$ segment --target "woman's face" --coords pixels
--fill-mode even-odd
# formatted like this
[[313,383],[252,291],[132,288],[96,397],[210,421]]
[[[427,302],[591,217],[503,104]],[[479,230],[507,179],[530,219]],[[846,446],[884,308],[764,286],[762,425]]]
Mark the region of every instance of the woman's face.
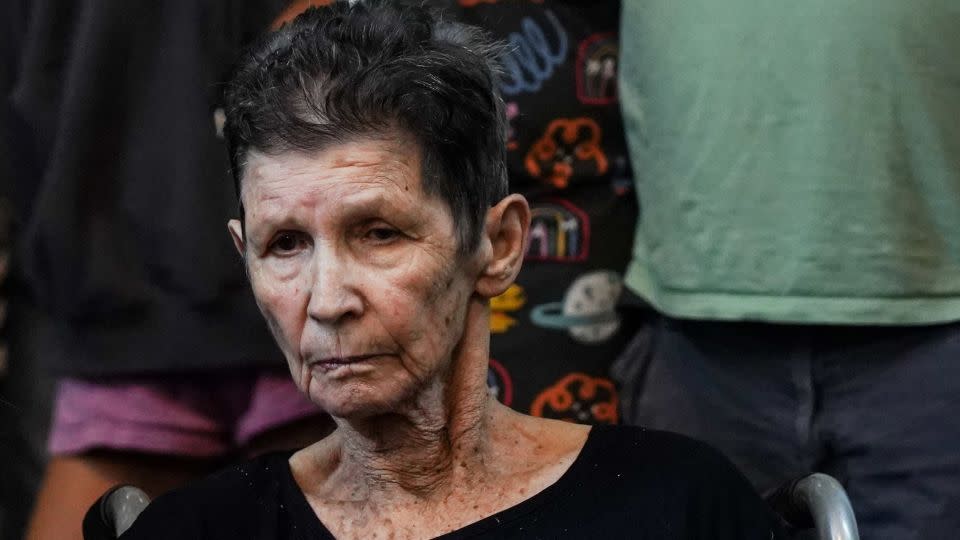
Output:
[[361,417],[391,411],[448,370],[453,351],[463,334],[467,304],[476,284],[476,263],[457,255],[457,238],[449,209],[439,198],[426,195],[422,189],[419,146],[402,137],[390,140],[366,139],[341,144],[315,154],[289,153],[272,156],[250,153],[241,197],[245,208],[245,233],[241,239],[239,223],[231,222],[230,229],[245,258],[255,298],[287,360],[296,384],[316,403],[335,417]]

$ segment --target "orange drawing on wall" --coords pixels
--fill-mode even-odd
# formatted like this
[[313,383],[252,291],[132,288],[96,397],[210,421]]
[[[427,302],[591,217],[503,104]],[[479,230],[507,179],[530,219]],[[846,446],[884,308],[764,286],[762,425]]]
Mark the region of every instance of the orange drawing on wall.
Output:
[[616,424],[618,420],[618,396],[614,385],[609,379],[592,377],[582,373],[570,373],[540,393],[535,399],[531,407],[531,415],[540,417],[564,420],[578,423],[601,424]]
[[517,320],[509,315],[508,313],[520,310],[526,303],[526,298],[523,288],[516,284],[512,284],[505,292],[498,296],[491,299],[490,304],[491,313],[490,320],[490,331],[494,334],[499,334],[504,333],[517,324]]
[[304,11],[311,7],[318,7],[330,4],[334,0],[292,0],[287,6],[273,22],[270,27],[270,30],[277,30],[284,24],[291,21]]
[[601,146],[602,130],[592,118],[580,117],[555,119],[547,127],[543,136],[534,143],[525,157],[524,164],[527,171],[531,176],[541,179],[560,189],[567,188],[572,177],[597,177],[606,174],[608,167],[608,160]]

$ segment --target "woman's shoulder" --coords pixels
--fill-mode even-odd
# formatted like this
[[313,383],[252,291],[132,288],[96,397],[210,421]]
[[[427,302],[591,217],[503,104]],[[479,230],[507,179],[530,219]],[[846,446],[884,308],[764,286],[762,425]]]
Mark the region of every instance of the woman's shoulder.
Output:
[[122,539],[181,538],[236,538],[235,531],[248,531],[255,526],[254,520],[261,520],[271,500],[280,503],[288,474],[285,470],[290,452],[268,454],[251,460],[226,467],[209,476],[181,488],[162,495],[150,503]]
[[708,467],[728,462],[719,452],[705,443],[680,434],[636,426],[623,426],[599,425],[592,427],[585,450],[601,453],[611,459],[618,459],[627,462],[656,460],[660,466],[673,465],[688,467],[692,465]]
[[156,503],[177,504],[192,504],[202,507],[212,507],[228,504],[236,505],[245,502],[255,502],[263,499],[264,494],[279,492],[289,471],[288,460],[292,452],[274,452],[249,460],[227,466],[204,478],[183,488],[172,492],[157,499]]
[[[592,493],[603,493],[610,505],[641,509],[644,516],[669,516],[672,523],[699,526],[704,524],[717,531],[728,531],[731,535],[719,534],[716,538],[771,538],[770,533],[778,530],[778,521],[759,495],[735,466],[721,453],[705,443],[678,434],[639,427],[615,426],[597,426],[592,429],[590,437],[577,463],[577,471],[573,477],[580,489],[592,484],[596,488]],[[750,531],[741,530],[745,525]]]
[[596,426],[591,431],[588,441],[561,487],[567,500],[585,516],[600,515],[606,516],[596,527],[604,532],[596,537],[616,537],[641,531],[640,536],[655,538],[700,538],[703,531],[709,531],[708,538],[727,539],[767,539],[780,537],[780,526],[777,518],[735,466],[719,452],[706,444],[678,434],[636,427],[614,426]]
[[725,489],[754,494],[753,489],[742,474],[727,457],[717,450],[705,443],[680,434],[634,426],[594,426],[581,457],[597,469],[603,469],[655,486],[660,484],[655,481],[669,479],[672,485],[697,486],[707,481],[717,489]]

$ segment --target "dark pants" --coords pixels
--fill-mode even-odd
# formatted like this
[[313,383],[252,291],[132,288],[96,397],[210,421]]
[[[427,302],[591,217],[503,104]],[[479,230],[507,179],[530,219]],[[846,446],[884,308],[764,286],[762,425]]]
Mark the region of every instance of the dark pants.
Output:
[[620,382],[624,419],[629,423],[680,432],[707,441],[726,453],[762,492],[800,474],[817,471],[835,476],[846,487],[857,516],[862,538],[869,540],[904,540],[915,538],[924,523],[940,513],[947,502],[960,494],[960,324],[917,327],[836,327],[681,321],[654,315],[645,323],[613,367],[613,377]]

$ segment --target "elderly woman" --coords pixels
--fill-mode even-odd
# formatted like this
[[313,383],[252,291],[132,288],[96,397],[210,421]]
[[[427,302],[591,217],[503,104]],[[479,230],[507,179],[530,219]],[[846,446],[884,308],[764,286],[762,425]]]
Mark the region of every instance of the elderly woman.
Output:
[[241,203],[240,217],[228,226],[246,266],[255,297],[301,391],[334,417],[338,427],[332,435],[298,452],[268,455],[156,500],[124,538],[614,538],[618,537],[768,539],[778,530],[775,519],[732,466],[709,448],[678,436],[635,428],[589,427],[520,415],[495,401],[487,388],[490,299],[506,291],[521,266],[530,215],[525,199],[508,193],[504,163],[505,117],[492,70],[496,49],[474,29],[446,22],[419,8],[402,8],[388,1],[362,1],[309,10],[249,52],[227,87],[226,126]]

